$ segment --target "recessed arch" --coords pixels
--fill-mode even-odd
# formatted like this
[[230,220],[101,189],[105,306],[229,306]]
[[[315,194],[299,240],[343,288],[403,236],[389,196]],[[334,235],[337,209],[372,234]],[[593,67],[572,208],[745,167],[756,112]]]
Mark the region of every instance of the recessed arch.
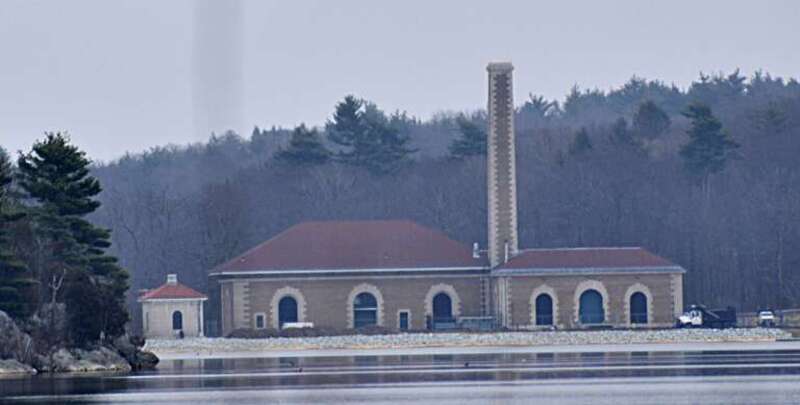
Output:
[[451,314],[453,318],[458,318],[461,313],[461,301],[459,296],[454,287],[448,284],[437,284],[430,287],[426,295],[425,302],[425,315],[432,318],[434,314],[434,298],[438,295],[444,293],[450,298],[452,307]]
[[347,317],[348,323],[347,327],[351,329],[355,327],[355,309],[356,298],[363,293],[367,293],[375,298],[376,314],[375,324],[378,326],[384,326],[384,299],[379,289],[371,284],[363,283],[354,287],[349,294],[347,301]]
[[290,295],[286,295],[279,300],[278,307],[278,313],[279,327],[283,327],[284,324],[289,323],[294,323],[299,321],[298,316],[298,307],[297,300]]
[[584,280],[578,284],[575,290],[573,301],[574,309],[573,314],[574,318],[573,320],[575,325],[583,325],[580,318],[581,298],[585,292],[592,290],[596,291],[600,297],[602,302],[602,308],[603,322],[607,323],[610,322],[609,299],[607,291],[603,283],[597,280]]
[[[627,288],[624,298],[624,310],[626,322],[628,326],[645,325],[649,325],[653,323],[653,316],[654,312],[653,305],[653,296],[649,288],[645,285],[641,283],[636,283]],[[635,322],[632,318],[631,301],[636,293],[644,294],[646,307],[646,322]]]
[[[297,322],[306,322],[306,301],[303,294],[297,288],[286,286],[279,289],[273,294],[271,302],[271,324],[273,328],[280,329],[281,323],[280,305],[283,298],[290,297],[295,301],[296,307],[296,314]],[[285,300],[283,304],[287,304]],[[287,309],[285,305],[283,309]]]
[[586,289],[581,295],[579,299],[579,319],[582,324],[601,324],[606,322],[604,307],[604,301],[601,294],[596,289]]
[[551,287],[547,285],[541,285],[536,288],[533,291],[530,298],[531,318],[531,325],[536,326],[541,326],[537,321],[537,313],[541,312],[541,308],[537,308],[537,299],[544,294],[550,297],[551,301],[552,317],[552,326],[558,326],[558,298],[555,290]]
[[183,315],[181,311],[176,310],[172,314],[172,329],[176,331],[178,330],[182,330],[183,328]]
[[452,300],[449,295],[445,292],[440,292],[433,297],[432,304],[432,313],[434,322],[450,322],[453,318],[453,309]]

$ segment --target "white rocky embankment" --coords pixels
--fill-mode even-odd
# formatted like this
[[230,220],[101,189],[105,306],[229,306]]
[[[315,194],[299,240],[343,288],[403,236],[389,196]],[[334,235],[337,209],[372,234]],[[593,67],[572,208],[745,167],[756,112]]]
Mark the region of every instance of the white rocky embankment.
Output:
[[47,365],[48,369],[54,372],[97,372],[101,371],[106,372],[127,372],[131,371],[131,366],[125,359],[116,352],[106,347],[101,347],[91,351],[79,349],[60,349],[51,356],[42,361]]
[[755,342],[768,342],[791,337],[789,333],[779,329],[754,328],[750,329],[727,329],[723,330],[707,329],[629,330],[585,331],[507,332],[483,333],[413,333],[369,336],[361,335],[314,337],[252,339],[212,338],[192,338],[180,340],[148,340],[145,349],[160,355],[193,354],[208,356],[218,354],[276,351],[351,349],[393,349],[439,347],[477,347],[571,345],[590,345],[676,343]]
[[4,360],[0,360],[0,377],[7,376],[15,376],[32,375],[38,372],[32,367],[25,364],[21,363],[16,360],[12,359],[6,359]]
[[140,352],[138,347],[129,342],[129,337],[125,336],[117,339],[116,348],[102,346],[87,350],[76,348],[62,348],[46,353],[37,353],[35,343],[31,336],[21,330],[11,318],[4,312],[0,311],[0,377],[15,377],[34,374],[38,372],[128,372],[132,370],[131,363],[143,368],[153,368],[158,361],[155,356],[149,353]]

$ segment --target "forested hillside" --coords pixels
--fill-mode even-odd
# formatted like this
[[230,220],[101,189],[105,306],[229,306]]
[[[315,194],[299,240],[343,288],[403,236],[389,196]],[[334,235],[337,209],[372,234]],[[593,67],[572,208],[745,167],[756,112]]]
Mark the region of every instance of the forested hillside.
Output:
[[[702,76],[686,90],[636,77],[619,88],[608,91],[574,89],[561,104],[534,96],[518,108],[516,122],[521,247],[610,246],[643,246],[687,268],[686,301],[735,306],[744,311],[766,306],[783,308],[800,306],[800,96],[799,82],[759,74],[747,79],[737,72],[727,75]],[[407,218],[438,229],[463,242],[486,244],[485,143],[485,112],[479,109],[463,114],[442,114],[424,122],[401,113],[385,113],[373,104],[350,97],[333,108],[326,127],[255,130],[249,138],[230,133],[212,137],[208,143],[181,147],[160,147],[92,169],[104,186],[101,209],[92,217],[100,225],[113,229],[113,251],[131,274],[132,297],[138,289],[159,286],[167,273],[177,272],[183,282],[204,290],[208,269],[300,221],[327,219]]]

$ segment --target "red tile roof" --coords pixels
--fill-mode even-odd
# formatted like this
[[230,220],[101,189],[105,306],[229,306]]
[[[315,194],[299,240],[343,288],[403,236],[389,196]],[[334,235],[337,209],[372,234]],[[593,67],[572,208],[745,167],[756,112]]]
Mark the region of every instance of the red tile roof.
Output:
[[207,298],[205,295],[189,287],[179,283],[165,283],[165,284],[153,290],[148,291],[139,298],[140,301],[154,299],[203,299]]
[[502,269],[568,269],[591,268],[609,268],[676,267],[675,264],[640,247],[628,247],[626,248],[575,248],[553,249],[533,249],[523,251],[498,268]]
[[283,270],[378,269],[444,268],[486,267],[485,259],[473,259],[471,247],[451,239],[443,234],[410,221],[398,220],[380,220],[376,221],[329,221],[301,223],[286,230],[278,235],[214,269],[211,273]]

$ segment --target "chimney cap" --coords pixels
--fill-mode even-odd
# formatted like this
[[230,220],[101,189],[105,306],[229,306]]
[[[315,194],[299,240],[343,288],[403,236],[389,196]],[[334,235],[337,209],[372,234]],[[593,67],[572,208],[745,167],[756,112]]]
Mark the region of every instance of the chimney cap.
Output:
[[168,274],[167,277],[167,283],[170,284],[177,284],[177,274]]
[[513,66],[511,62],[492,62],[487,65],[487,71],[492,72],[501,73],[505,73],[513,71]]

